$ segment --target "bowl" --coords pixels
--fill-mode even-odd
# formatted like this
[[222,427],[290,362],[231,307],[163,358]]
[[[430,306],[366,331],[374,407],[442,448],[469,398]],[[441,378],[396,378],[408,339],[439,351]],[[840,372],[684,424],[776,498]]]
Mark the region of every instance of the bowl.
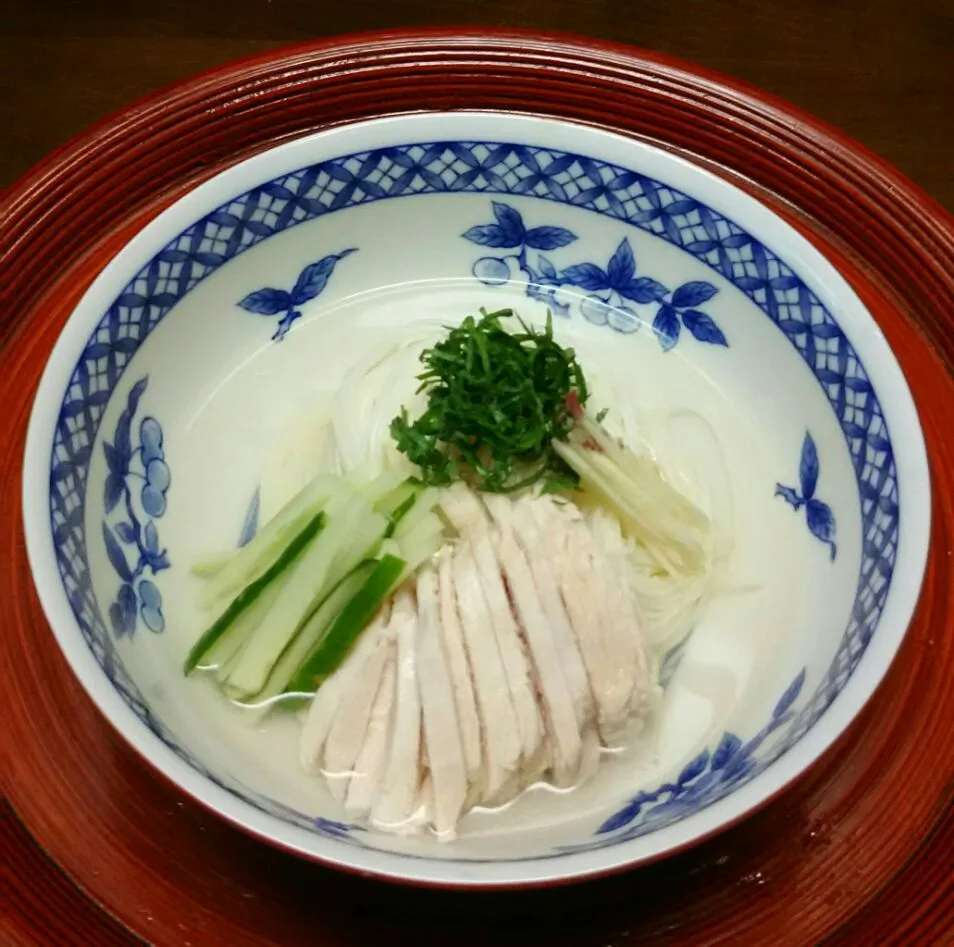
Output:
[[[425,884],[511,886],[580,879],[660,858],[718,832],[763,805],[801,774],[842,734],[880,683],[903,639],[923,578],[930,523],[929,475],[918,417],[901,371],[876,323],[837,270],[779,215],[708,171],[648,144],[566,121],[470,112],[396,117],[348,125],[274,147],[201,184],[148,224],[107,266],[77,306],[49,359],[30,420],[22,484],[28,554],[44,610],[72,669],[105,717],[156,770],[229,822],[296,854],[367,874]],[[715,602],[663,668],[664,695],[648,753],[618,755],[577,792],[527,794],[504,812],[470,814],[454,842],[385,835],[348,822],[318,782],[297,772],[294,720],[243,727],[207,682],[182,679],[181,663],[201,624],[191,563],[211,550],[237,544],[256,520],[264,466],[303,417],[408,322],[452,322],[477,309],[509,306],[534,322],[552,312],[557,333],[573,343],[606,390],[650,415],[699,416],[716,435],[728,476],[733,588]],[[659,432],[679,451],[682,429],[667,422]]]

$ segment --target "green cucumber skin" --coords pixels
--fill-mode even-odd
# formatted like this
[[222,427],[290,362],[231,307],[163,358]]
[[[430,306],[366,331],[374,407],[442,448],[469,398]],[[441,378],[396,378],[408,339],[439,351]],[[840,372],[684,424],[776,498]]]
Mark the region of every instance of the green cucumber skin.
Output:
[[196,667],[206,653],[229,628],[235,620],[262,592],[275,578],[285,570],[324,528],[326,521],[325,512],[318,512],[295,537],[269,569],[239,593],[222,614],[199,639],[190,651],[184,663],[184,673],[187,677]]
[[418,498],[418,493],[412,493],[389,514],[389,524],[384,538],[392,537],[401,520],[410,510],[415,504]]
[[[255,694],[235,694],[229,695],[240,702],[253,705],[276,696],[286,691],[287,686],[314,648],[350,601],[361,589],[376,564],[375,560],[366,560],[358,565],[332,589],[322,604],[302,626],[274,664],[264,687]],[[342,595],[346,588],[355,584],[356,579],[357,583],[354,589]],[[323,616],[322,611],[331,613]]]
[[353,643],[367,625],[404,571],[406,564],[402,558],[386,554],[377,564],[362,586],[341,612],[330,629],[321,639],[295,675],[285,693],[305,693],[315,688],[340,665]]

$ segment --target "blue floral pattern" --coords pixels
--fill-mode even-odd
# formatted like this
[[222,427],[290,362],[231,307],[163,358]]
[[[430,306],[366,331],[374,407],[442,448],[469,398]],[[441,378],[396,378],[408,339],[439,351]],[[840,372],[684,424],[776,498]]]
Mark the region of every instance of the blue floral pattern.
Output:
[[[756,753],[769,737],[791,722],[795,716],[792,707],[803,689],[807,671],[803,668],[778,700],[768,722],[746,743],[732,732],[725,732],[714,750],[705,748],[684,766],[674,782],[667,782],[652,790],[639,792],[597,829],[596,837],[611,835],[616,842],[638,837],[672,824],[722,798],[761,772],[777,758],[778,753],[757,758]],[[563,851],[581,851],[593,847],[591,842],[580,845],[563,847]]]
[[350,248],[335,254],[331,254],[303,268],[291,292],[268,287],[253,292],[244,297],[237,305],[251,313],[272,317],[282,313],[272,337],[273,341],[281,341],[289,331],[292,325],[302,314],[297,307],[315,298],[323,292],[339,260],[355,252],[357,248]]
[[560,288],[569,286],[588,293],[578,302],[581,315],[595,325],[607,325],[620,333],[633,333],[643,322],[633,305],[656,306],[652,324],[663,350],[668,351],[677,344],[683,326],[699,341],[728,347],[727,338],[711,317],[697,308],[717,294],[718,288],[706,281],[690,281],[671,291],[660,282],[648,276],[637,276],[635,256],[628,238],[623,238],[605,267],[590,262],[576,263],[559,270],[549,257],[540,252],[531,261],[531,251],[553,251],[577,241],[577,236],[568,229],[556,226],[526,227],[520,212],[506,202],[491,201],[496,223],[474,226],[462,234],[464,238],[483,247],[516,251],[508,254],[482,256],[472,266],[473,275],[485,285],[498,286],[511,281],[512,267],[526,276],[526,296],[544,303],[557,315],[567,316],[572,305],[560,297]]
[[[521,143],[469,141],[434,141],[399,145],[340,156],[297,170],[237,196],[188,226],[143,267],[110,305],[79,355],[65,391],[53,436],[49,489],[52,540],[64,590],[89,649],[122,699],[159,741],[209,779],[259,810],[284,818],[276,803],[207,770],[154,713],[128,674],[106,622],[90,576],[86,516],[90,461],[108,403],[141,345],[176,304],[208,276],[268,238],[317,217],[379,200],[446,193],[482,195],[480,199],[537,198],[540,207],[573,206],[658,238],[712,269],[744,294],[784,336],[815,377],[840,426],[854,466],[860,501],[863,541],[854,602],[849,621],[830,666],[814,680],[802,706],[777,727],[771,742],[753,750],[749,779],[797,743],[829,707],[855,669],[876,630],[889,592],[897,551],[900,512],[896,463],[882,407],[861,360],[829,311],[800,276],[751,233],[698,200],[638,171],[568,152]],[[157,536],[140,523],[136,554],[164,555]],[[732,790],[723,782],[706,793],[696,790],[696,811]],[[684,314],[702,303],[671,299],[688,333],[694,318]],[[604,832],[591,843],[594,847],[617,844],[619,832]],[[128,575],[135,571],[124,557],[130,546],[113,533]],[[543,232],[532,237],[534,243],[560,242],[564,237]],[[134,600],[123,591],[123,628]],[[165,498],[160,477],[151,484]],[[137,406],[126,403],[131,422]],[[557,850],[540,857],[560,857]]]
[[[148,571],[153,577],[170,565],[166,549],[161,549],[155,520],[162,517],[166,509],[166,494],[172,481],[163,450],[163,433],[159,422],[151,416],[144,417],[139,426],[139,446],[133,446],[132,426],[140,401],[149,381],[144,377],[133,385],[127,397],[127,403],[118,420],[112,443],[104,441],[103,446],[108,472],[104,485],[104,509],[106,516],[102,524],[102,533],[108,559],[122,583],[109,611],[111,625],[117,637],[133,636],[139,615],[149,630],[158,633],[165,628],[161,595],[155,583],[143,575]],[[138,482],[140,505],[144,517],[137,516],[133,487]],[[110,525],[109,516],[121,505],[121,516]],[[135,561],[130,565],[126,549],[132,549]]]
[[829,547],[831,561],[835,560],[837,551],[835,541],[836,520],[830,506],[815,497],[815,493],[820,469],[816,445],[810,433],[806,432],[802,447],[799,470],[801,493],[795,488],[776,483],[775,496],[781,496],[796,512],[805,507],[808,527],[813,536]]

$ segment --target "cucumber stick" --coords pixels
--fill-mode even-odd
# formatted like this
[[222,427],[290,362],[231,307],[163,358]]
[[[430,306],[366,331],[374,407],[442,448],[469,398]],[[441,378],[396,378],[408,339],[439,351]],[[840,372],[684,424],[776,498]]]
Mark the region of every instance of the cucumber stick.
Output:
[[333,498],[339,496],[347,489],[339,478],[331,476],[319,476],[310,481],[272,520],[266,523],[246,545],[235,551],[231,558],[209,581],[203,592],[202,600],[207,604],[232,595],[262,575],[279,556],[282,550],[310,519]]
[[423,488],[417,481],[409,478],[401,481],[392,491],[375,503],[375,510],[384,514],[393,520],[401,519],[395,512],[401,508],[409,508]]
[[363,560],[372,556],[387,529],[387,519],[372,512],[367,501],[354,495],[339,511],[329,512],[328,525],[296,564],[275,604],[263,621],[261,631],[249,641],[228,680],[230,692],[248,696],[259,694],[263,689],[275,665],[298,631],[338,582]]
[[[185,674],[189,674],[218,642],[235,627],[236,621],[262,594],[269,585],[292,565],[325,527],[326,516],[320,511],[301,529],[268,569],[240,592],[222,614],[204,633],[189,652],[184,665]],[[245,626],[246,634],[251,629]]]
[[234,550],[226,553],[211,554],[203,557],[195,562],[191,568],[192,573],[201,578],[209,579],[219,574],[224,567],[232,560],[235,555]]
[[287,693],[312,694],[327,677],[337,669],[354,643],[406,570],[407,562],[396,556],[385,554],[381,559],[373,563],[373,567],[324,635],[320,637],[286,688]]
[[396,524],[393,535],[398,540],[413,531],[421,521],[431,515],[439,500],[439,491],[435,488],[429,487],[419,491],[413,504],[399,519]]
[[347,605],[364,585],[368,577],[374,570],[376,561],[370,560],[360,564],[334,588],[304,625],[276,662],[262,691],[254,695],[240,694],[227,688],[230,695],[246,700],[254,700],[256,705],[269,701],[286,691],[290,682],[305,660]]

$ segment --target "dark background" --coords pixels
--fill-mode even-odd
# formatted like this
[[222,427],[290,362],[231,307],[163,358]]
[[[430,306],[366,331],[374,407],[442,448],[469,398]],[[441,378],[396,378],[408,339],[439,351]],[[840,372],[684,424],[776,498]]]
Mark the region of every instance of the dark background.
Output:
[[0,187],[10,183],[46,153],[83,128],[141,96],[199,71],[281,45],[334,34],[398,26],[489,24],[568,31],[617,40],[673,54],[756,84],[841,127],[904,171],[950,210],[954,205],[954,0],[517,0],[51,0],[0,0]]

